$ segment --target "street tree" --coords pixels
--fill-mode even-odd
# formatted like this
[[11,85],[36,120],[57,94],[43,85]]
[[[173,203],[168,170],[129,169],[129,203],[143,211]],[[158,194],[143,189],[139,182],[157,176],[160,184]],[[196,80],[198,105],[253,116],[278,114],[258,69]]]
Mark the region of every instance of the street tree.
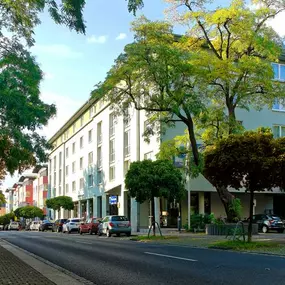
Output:
[[32,219],[37,217],[38,218],[42,218],[44,214],[43,213],[42,209],[39,208],[35,206],[27,205],[29,206],[25,206],[17,208],[14,212],[15,216],[18,218]]
[[10,223],[11,220],[14,221],[15,216],[13,212],[11,213],[10,213],[0,216],[0,224],[4,226]]
[[154,161],[148,160],[144,160],[142,161],[132,162],[129,170],[126,175],[125,180],[125,185],[128,190],[131,197],[135,198],[137,202],[142,203],[146,201],[151,202],[152,218],[153,233],[155,236],[155,218],[154,197],[163,197],[168,199],[171,201],[175,200],[179,202],[185,194],[185,190],[183,181],[182,172],[178,169],[174,167],[172,162],[168,160],[158,160]]
[[[167,22],[156,21],[152,22],[143,17],[132,23],[132,29],[135,35],[135,42],[125,47],[124,52],[117,59],[114,65],[108,73],[104,82],[98,84],[92,93],[93,97],[99,98],[103,96],[117,107],[119,111],[124,112],[132,105],[138,110],[145,110],[149,118],[158,128],[148,128],[148,135],[154,134],[155,130],[164,131],[166,127],[176,126],[179,122],[185,124],[194,164],[198,169],[202,169],[202,162],[197,143],[204,130],[209,143],[214,143],[213,139],[221,138],[242,131],[240,122],[236,117],[236,108],[248,110],[250,107],[258,109],[266,105],[271,107],[276,97],[283,98],[285,94],[283,85],[273,80],[273,73],[271,62],[278,62],[281,51],[281,41],[275,32],[267,25],[268,21],[281,11],[284,7],[277,1],[269,1],[265,3],[268,7],[260,6],[251,10],[244,1],[233,1],[228,8],[218,8],[213,11],[200,6],[192,6],[196,3],[206,4],[206,1],[191,2],[187,1],[167,1],[189,9],[179,18],[180,13],[174,18],[188,23],[191,28],[184,36],[180,37],[173,34],[172,26]],[[204,176],[216,189],[223,204],[229,220],[234,219],[234,213],[230,210],[234,197],[228,190],[213,183],[208,176]],[[278,8],[274,3],[280,4]],[[198,136],[195,132],[201,132]]]
[[46,200],[46,206],[49,208],[59,212],[61,208],[62,208],[69,211],[74,209],[74,204],[72,198],[68,196],[56,196],[58,197],[51,198]]
[[4,205],[6,202],[6,200],[5,196],[1,190],[0,191],[0,205]]
[[[251,242],[252,238],[252,224],[254,200],[254,193],[258,191],[272,190],[275,187],[283,187],[284,177],[284,169],[279,166],[285,165],[284,146],[284,138],[281,141],[273,139],[272,133],[262,130],[256,132],[248,131],[241,135],[231,135],[218,141],[212,146],[207,147],[204,153],[204,171],[216,185],[220,185],[228,189],[231,188],[238,190],[244,189],[249,195],[249,214],[248,241]],[[282,168],[283,173],[279,176]]]

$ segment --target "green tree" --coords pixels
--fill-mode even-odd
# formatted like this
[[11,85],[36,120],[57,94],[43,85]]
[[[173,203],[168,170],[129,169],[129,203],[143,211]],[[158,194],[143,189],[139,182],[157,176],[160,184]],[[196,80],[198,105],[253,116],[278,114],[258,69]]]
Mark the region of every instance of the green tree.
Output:
[[137,202],[142,203],[149,200],[152,204],[151,208],[152,210],[152,219],[153,233],[155,236],[155,220],[154,197],[164,197],[172,201],[175,199],[179,202],[185,193],[182,174],[181,171],[174,167],[172,162],[165,160],[158,160],[154,161],[148,160],[144,160],[131,163],[130,168],[126,175],[125,180],[125,185],[128,190],[131,197],[135,198]]
[[[213,146],[207,148],[204,154],[205,163],[204,170],[214,183],[229,188],[233,188],[239,190],[243,188],[250,194],[249,213],[248,240],[250,242],[252,238],[252,224],[254,197],[256,191],[272,190],[272,188],[283,186],[284,178],[284,168],[279,167],[285,163],[284,148],[285,139],[282,139],[281,141],[273,139],[273,134],[266,132],[254,132],[250,131],[240,135],[232,135],[219,141]],[[279,175],[282,168],[283,176]]]
[[51,198],[46,200],[46,206],[49,208],[59,212],[61,208],[62,208],[69,211],[74,209],[74,203],[71,197],[67,196],[59,196],[57,197]]
[[6,203],[6,199],[5,196],[1,190],[0,191],[0,206]]
[[[135,42],[125,47],[124,53],[119,56],[103,83],[99,83],[97,87],[92,93],[94,97],[104,97],[117,106],[119,111],[125,111],[131,104],[138,110],[145,110],[151,122],[158,123],[156,128],[148,128],[148,135],[153,134],[156,129],[160,132],[165,130],[165,126],[175,126],[179,121],[186,125],[194,164],[202,170],[202,163],[197,145],[197,139],[201,138],[209,144],[232,133],[238,133],[242,129],[240,123],[236,117],[236,107],[247,110],[251,107],[258,109],[265,105],[272,107],[273,102],[276,97],[284,98],[284,86],[273,80],[273,73],[271,62],[277,62],[281,51],[281,41],[273,30],[267,25],[267,21],[284,9],[281,2],[270,1],[266,2],[267,7],[261,6],[251,11],[244,1],[233,1],[228,8],[218,8],[213,11],[208,10],[204,7],[197,7],[194,3],[203,5],[208,1],[169,1],[187,9],[180,19],[178,14],[175,18],[188,23],[191,29],[187,31],[187,36],[181,37],[174,36],[171,24],[164,22],[151,22],[144,18],[138,20],[131,25],[135,35]],[[234,196],[224,188],[214,184],[209,177],[204,176],[216,188],[230,221],[234,218],[233,213],[230,209]],[[278,2],[279,6],[273,6]]]
[[13,222],[15,217],[14,213],[10,213],[0,216],[0,224],[5,226],[5,225],[9,224],[12,219]]
[[22,217],[23,218],[27,219],[38,218],[43,218],[43,213],[42,209],[39,208],[35,206],[33,206],[27,205],[29,206],[25,206],[17,208],[14,212],[15,216],[18,218]]

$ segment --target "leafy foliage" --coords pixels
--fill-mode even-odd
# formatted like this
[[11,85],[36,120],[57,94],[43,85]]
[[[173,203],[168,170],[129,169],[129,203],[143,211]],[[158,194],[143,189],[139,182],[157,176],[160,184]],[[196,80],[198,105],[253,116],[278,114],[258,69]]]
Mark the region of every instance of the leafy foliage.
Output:
[[256,132],[250,131],[240,135],[232,135],[219,141],[212,147],[208,147],[204,154],[205,162],[205,166],[204,170],[209,178],[210,177],[214,184],[228,188],[229,187],[239,190],[243,188],[250,193],[250,214],[249,212],[250,221],[248,233],[248,240],[251,241],[251,237],[254,193],[256,191],[272,190],[275,187],[283,187],[284,183],[284,166],[285,164],[284,145],[285,140],[274,140],[272,134],[263,130]]
[[0,206],[5,204],[6,202],[6,200],[5,196],[1,190],[0,191]]
[[175,199],[179,200],[185,195],[185,191],[183,183],[182,173],[177,169],[173,166],[172,162],[165,160],[158,160],[154,161],[148,160],[131,162],[130,168],[126,175],[125,182],[126,187],[129,191],[130,196],[136,198],[136,202],[142,203],[146,201],[151,201],[155,197],[164,197],[170,200],[174,200]]
[[74,204],[71,197],[67,196],[60,196],[56,197],[49,199],[46,200],[46,205],[47,207],[58,211],[62,208],[66,210],[73,210],[74,208]]
[[10,213],[0,216],[0,223],[1,225],[5,225],[9,224],[11,220],[14,221],[15,216],[13,212],[11,213]]
[[21,218],[20,217],[27,219],[30,219],[38,217],[38,218],[42,218],[44,214],[43,215],[43,211],[39,208],[35,206],[22,206],[24,207],[20,207],[15,210],[14,213],[17,218]]

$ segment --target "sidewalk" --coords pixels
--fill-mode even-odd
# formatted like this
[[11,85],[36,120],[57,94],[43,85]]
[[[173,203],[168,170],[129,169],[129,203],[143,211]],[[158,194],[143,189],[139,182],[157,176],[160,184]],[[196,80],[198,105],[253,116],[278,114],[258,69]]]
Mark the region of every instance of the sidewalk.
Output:
[[34,285],[53,285],[55,284],[24,262],[7,250],[0,245],[0,285],[6,285],[10,284],[15,285],[27,285],[25,284]]

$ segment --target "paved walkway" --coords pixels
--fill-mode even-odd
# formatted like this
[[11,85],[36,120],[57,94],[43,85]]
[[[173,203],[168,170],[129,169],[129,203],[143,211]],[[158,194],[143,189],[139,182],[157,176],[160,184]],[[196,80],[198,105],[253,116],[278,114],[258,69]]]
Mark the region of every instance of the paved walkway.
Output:
[[0,285],[53,285],[55,284],[24,262],[7,250],[0,245]]

